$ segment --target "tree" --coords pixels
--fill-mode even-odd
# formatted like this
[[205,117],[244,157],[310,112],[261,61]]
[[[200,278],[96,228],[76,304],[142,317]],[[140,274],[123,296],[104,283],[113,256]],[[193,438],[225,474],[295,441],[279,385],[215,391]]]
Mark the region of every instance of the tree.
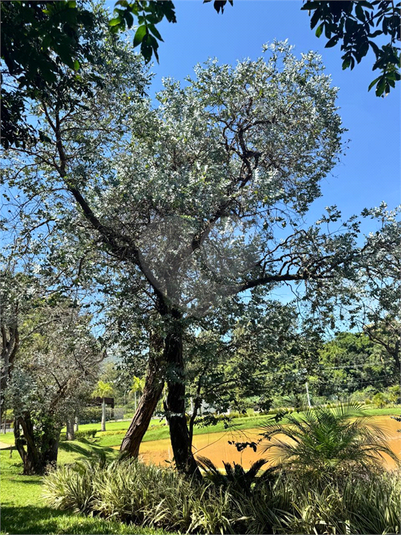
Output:
[[[337,162],[343,132],[335,103],[336,90],[330,86],[319,59],[311,52],[297,59],[286,44],[277,43],[265,49],[270,59],[240,62],[235,68],[212,61],[197,69],[185,88],[170,79],[158,97],[160,107],[154,111],[137,90],[146,79],[130,50],[116,39],[107,38],[100,47],[96,72],[107,77],[94,96],[82,95],[82,108],[65,110],[56,90],[35,111],[46,126],[46,138],[30,151],[12,148],[7,172],[12,184],[43,200],[37,222],[51,218],[53,241],[60,235],[73,243],[77,255],[81,255],[80,274],[87,268],[108,296],[114,289],[123,311],[138,319],[138,328],[147,340],[148,369],[141,401],[121,448],[135,456],[166,382],[168,389],[165,407],[176,465],[187,474],[197,472],[185,415],[185,339],[189,328],[214,310],[225,310],[226,304],[244,294],[257,297],[258,288],[265,287],[266,297],[278,285],[288,284],[308,299],[332,289],[333,297],[342,277],[357,277],[356,266],[362,251],[355,245],[359,223],[353,218],[334,233],[325,229],[340,218],[338,211],[331,207],[316,225],[303,229],[301,221],[310,204],[320,193],[319,182]],[[18,156],[24,154],[25,175],[18,174]],[[81,75],[91,77],[92,65]]]
[[138,403],[137,396],[138,392],[141,396],[142,395],[145,384],[145,382],[144,378],[140,378],[135,376],[134,375],[130,391],[129,393],[134,395],[135,405],[135,412],[137,409],[137,405]]
[[24,474],[42,474],[49,463],[56,463],[61,428],[69,417],[77,400],[77,396],[84,384],[88,386],[94,382],[98,366],[105,356],[89,330],[89,317],[81,314],[76,306],[67,299],[53,298],[37,298],[32,307],[19,320],[21,343],[12,372],[7,391],[14,414],[14,431],[16,447],[23,462]]
[[17,146],[32,143],[39,134],[33,123],[26,119],[27,99],[36,99],[39,94],[49,93],[60,81],[66,68],[76,75],[69,78],[71,83],[83,89],[77,72],[83,62],[90,58],[90,49],[87,32],[95,32],[95,17],[93,13],[79,5],[74,1],[67,0],[51,1],[14,1],[1,3],[2,30],[1,35],[1,59],[3,64],[1,98],[2,133],[1,140],[6,148],[13,144]]
[[331,340],[324,344],[319,353],[319,362],[321,369],[321,375],[318,387],[320,394],[328,396],[333,395],[342,399],[348,398],[352,393],[369,385],[374,389],[379,390],[392,385],[398,380],[399,372],[393,364],[391,357],[377,345],[373,343],[365,333],[340,332]]
[[26,294],[18,283],[18,279],[13,273],[9,266],[5,266],[0,273],[0,319],[1,341],[1,378],[0,389],[0,412],[1,418],[6,408],[4,395],[10,379],[20,344],[19,321],[19,316],[23,298]]
[[382,352],[389,361],[389,366],[394,377],[398,377],[401,369],[400,353],[401,345],[401,320],[399,303],[401,294],[401,223],[399,219],[399,210],[388,210],[384,203],[381,207],[364,212],[368,217],[375,218],[379,221],[380,227],[376,232],[370,233],[367,238],[365,247],[366,253],[361,263],[360,276],[351,293],[355,303],[360,303],[359,311],[348,306],[352,323],[359,326],[364,333],[377,348],[378,352]]
[[102,398],[102,410],[101,427],[101,431],[106,431],[106,400],[105,398],[113,396],[114,392],[113,385],[100,380],[97,384],[96,387],[92,393],[92,397],[98,397]]

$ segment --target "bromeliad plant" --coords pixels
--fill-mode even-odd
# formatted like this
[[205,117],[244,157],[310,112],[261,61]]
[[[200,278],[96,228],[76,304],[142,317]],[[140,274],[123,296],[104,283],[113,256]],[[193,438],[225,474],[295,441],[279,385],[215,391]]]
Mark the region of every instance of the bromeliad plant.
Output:
[[295,470],[322,478],[349,472],[366,472],[378,468],[384,453],[399,463],[397,456],[387,445],[385,433],[375,425],[368,422],[366,417],[358,404],[341,404],[334,408],[320,406],[309,410],[302,416],[288,415],[286,424],[268,423],[264,425],[263,437],[268,441],[264,451],[270,452],[272,457],[281,468]]
[[274,473],[278,469],[275,467],[270,467],[260,474],[261,471],[268,461],[267,459],[260,459],[251,465],[247,472],[240,464],[234,463],[223,462],[225,473],[219,470],[209,458],[199,456],[197,460],[201,467],[204,473],[204,478],[211,481],[217,486],[240,492],[241,494],[250,495],[254,487],[259,484],[267,482],[274,479]]

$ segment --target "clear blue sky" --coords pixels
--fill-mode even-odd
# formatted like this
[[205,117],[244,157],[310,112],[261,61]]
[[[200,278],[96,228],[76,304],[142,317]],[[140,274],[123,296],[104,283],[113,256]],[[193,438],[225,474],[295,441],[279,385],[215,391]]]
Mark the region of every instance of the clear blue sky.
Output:
[[[373,91],[367,92],[368,85],[377,75],[371,71],[373,62],[371,56],[366,57],[353,71],[341,69],[341,52],[339,48],[324,49],[325,40],[316,37],[310,27],[308,13],[300,10],[302,4],[301,0],[234,0],[234,7],[227,4],[223,15],[215,12],[212,3],[203,4],[201,0],[175,0],[178,23],[174,24],[163,22],[158,26],[164,40],[159,49],[160,64],[155,63],[152,69],[156,74],[152,88],[154,92],[162,87],[162,78],[169,76],[181,80],[191,73],[195,64],[204,62],[208,57],[216,57],[223,63],[235,64],[238,59],[248,58],[255,59],[261,55],[262,43],[287,39],[295,48],[295,55],[310,50],[318,51],[322,55],[326,70],[332,77],[333,85],[340,88],[338,103],[344,125],[348,130],[344,138],[350,139],[349,147],[341,162],[323,184],[323,197],[316,202],[312,214],[313,218],[318,218],[325,205],[337,204],[345,216],[360,212],[365,207],[377,206],[383,199],[391,208],[401,203],[400,171],[400,86],[385,98],[377,98]],[[109,0],[109,6],[115,3]]]

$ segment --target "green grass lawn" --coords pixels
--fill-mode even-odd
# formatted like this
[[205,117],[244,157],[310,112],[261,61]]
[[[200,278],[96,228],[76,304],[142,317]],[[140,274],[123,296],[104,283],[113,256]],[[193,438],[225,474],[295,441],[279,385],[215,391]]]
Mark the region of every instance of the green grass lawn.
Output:
[[[23,476],[20,459],[16,451],[12,450],[12,457],[10,457],[10,450],[1,450],[0,454],[1,470],[1,520],[0,531],[1,535],[8,534],[83,534],[89,535],[102,534],[122,534],[143,535],[164,534],[163,531],[123,524],[119,522],[108,521],[98,518],[87,517],[77,513],[56,510],[46,505],[42,498],[42,478],[38,476]],[[61,443],[59,458],[59,463],[69,463],[79,459],[86,458],[101,448],[86,441],[73,441],[69,443]],[[110,457],[117,455],[115,450],[106,450],[106,454]]]

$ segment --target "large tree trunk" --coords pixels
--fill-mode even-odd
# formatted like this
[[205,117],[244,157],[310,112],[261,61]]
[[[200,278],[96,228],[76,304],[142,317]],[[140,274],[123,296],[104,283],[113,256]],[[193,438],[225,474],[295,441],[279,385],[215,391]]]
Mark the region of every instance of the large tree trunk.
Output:
[[150,356],[144,389],[134,416],[121,445],[120,452],[125,453],[134,458],[138,457],[140,445],[145,434],[148,428],[153,414],[163,391],[165,376],[165,366],[163,360],[163,339],[153,333],[150,337]]
[[166,338],[165,343],[165,357],[167,364],[167,374],[168,394],[165,406],[167,419],[169,424],[171,444],[177,469],[181,472],[198,479],[202,477],[192,452],[192,443],[187,423],[185,411],[185,372],[183,356],[183,348],[181,318],[180,313],[174,312],[171,329]]
[[28,412],[22,417],[17,418],[14,423],[14,434],[16,447],[23,463],[23,475],[30,475],[36,474],[42,476],[49,464],[55,465],[57,461],[60,432],[60,428],[56,428],[50,424],[42,430],[42,434],[40,438],[35,436],[33,423]]
[[181,317],[179,311],[173,311],[168,327],[169,331],[164,340],[159,336],[153,335],[151,341],[151,354],[144,389],[137,410],[121,445],[120,452],[125,452],[135,459],[138,455],[141,442],[148,428],[152,416],[163,391],[164,379],[167,373],[168,395],[165,405],[166,415],[169,426],[171,443],[175,462],[178,470],[193,477],[200,479],[201,475],[192,453],[192,446],[185,413],[185,381]]

